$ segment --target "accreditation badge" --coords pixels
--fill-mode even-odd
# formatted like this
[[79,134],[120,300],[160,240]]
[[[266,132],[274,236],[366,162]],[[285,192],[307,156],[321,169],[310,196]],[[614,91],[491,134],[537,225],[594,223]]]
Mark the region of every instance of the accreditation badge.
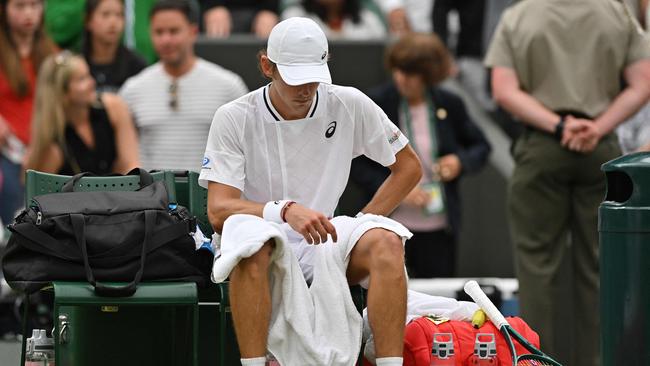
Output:
[[443,190],[442,183],[438,182],[430,182],[432,183],[423,184],[421,187],[424,191],[428,193],[430,197],[430,201],[424,209],[424,213],[428,216],[436,214],[440,214],[445,212],[445,206],[443,196]]

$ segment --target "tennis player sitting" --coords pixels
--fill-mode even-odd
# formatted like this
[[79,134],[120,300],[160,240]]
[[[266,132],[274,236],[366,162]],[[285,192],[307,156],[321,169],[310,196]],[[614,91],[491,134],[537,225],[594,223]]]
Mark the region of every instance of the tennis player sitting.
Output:
[[[352,302],[348,285],[361,283],[368,287],[368,313],[375,340],[377,365],[402,365],[403,333],[406,303],[406,285],[403,244],[411,235],[402,225],[383,216],[389,214],[421,179],[420,163],[404,135],[369,98],[355,88],[332,85],[328,65],[328,44],[325,35],[314,21],[304,18],[290,18],[276,25],[270,34],[266,51],[259,54],[259,65],[264,75],[272,80],[269,84],[219,108],[212,122],[199,182],[208,188],[208,214],[212,226],[221,234],[221,256],[215,260],[212,276],[216,283],[229,277],[232,314],[243,365],[264,365],[268,349],[282,365],[353,365],[358,355],[361,339],[361,319]],[[374,197],[356,218],[344,216],[331,218],[347,183],[352,158],[363,154],[389,168],[392,172]]]

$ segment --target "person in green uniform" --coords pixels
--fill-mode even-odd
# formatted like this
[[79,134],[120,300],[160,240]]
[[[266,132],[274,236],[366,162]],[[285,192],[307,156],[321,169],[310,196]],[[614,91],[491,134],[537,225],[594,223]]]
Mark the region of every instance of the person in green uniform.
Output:
[[[516,165],[509,186],[509,219],[515,250],[521,316],[539,333],[544,351],[556,356],[562,332],[571,332],[570,355],[560,358],[566,365],[599,365],[599,266],[597,209],[605,194],[605,176],[600,170],[601,164],[622,154],[612,130],[638,110],[650,97],[650,45],[621,2],[610,0],[529,0],[519,2],[504,12],[486,55],[485,64],[492,69],[492,91],[496,102],[522,122],[527,128],[514,145],[513,154]],[[559,313],[569,312],[570,324],[554,325]],[[571,267],[570,280],[559,269],[565,259]],[[558,296],[564,285],[570,286],[571,300]],[[625,78],[626,85],[621,87],[620,76]]]

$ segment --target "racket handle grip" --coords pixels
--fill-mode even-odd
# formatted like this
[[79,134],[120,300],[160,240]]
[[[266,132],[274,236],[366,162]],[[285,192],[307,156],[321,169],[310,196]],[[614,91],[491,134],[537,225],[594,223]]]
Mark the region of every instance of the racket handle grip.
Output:
[[473,280],[466,282],[464,290],[474,301],[486,314],[491,321],[500,329],[505,325],[509,324],[502,314],[500,312],[479,286],[477,282]]

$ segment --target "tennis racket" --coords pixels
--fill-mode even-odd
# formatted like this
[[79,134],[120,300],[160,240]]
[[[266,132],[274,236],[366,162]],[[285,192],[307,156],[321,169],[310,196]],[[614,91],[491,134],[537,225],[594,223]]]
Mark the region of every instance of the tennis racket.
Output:
[[[563,366],[532,345],[527,340],[511,327],[504,317],[482,290],[476,281],[469,281],[464,285],[464,290],[485,313],[502,334],[510,350],[513,362],[513,366]],[[513,338],[532,354],[517,355],[513,341]]]

